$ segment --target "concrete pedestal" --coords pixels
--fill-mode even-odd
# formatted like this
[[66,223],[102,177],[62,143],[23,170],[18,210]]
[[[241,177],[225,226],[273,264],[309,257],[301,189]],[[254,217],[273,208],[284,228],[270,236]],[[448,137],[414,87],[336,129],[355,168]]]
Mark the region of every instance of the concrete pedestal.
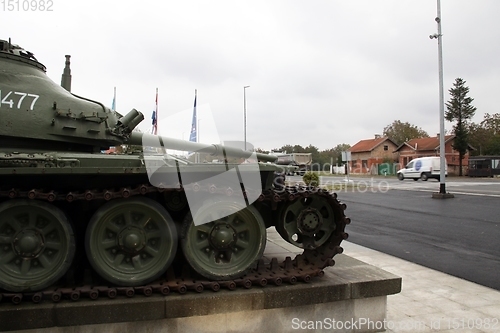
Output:
[[45,302],[37,305],[26,302],[18,305],[0,302],[0,331],[27,330],[38,333],[135,332],[160,332],[164,333],[195,332],[298,332],[314,329],[318,332],[375,332],[384,330],[383,323],[386,317],[386,303],[387,295],[401,292],[401,278],[375,267],[342,254],[335,257],[336,265],[325,270],[325,276],[321,278],[314,278],[311,283],[299,283],[292,285],[257,287],[245,290],[193,293],[182,295],[175,294],[159,296],[110,299],[102,298],[95,301],[85,300],[74,302],[66,301],[59,303]]

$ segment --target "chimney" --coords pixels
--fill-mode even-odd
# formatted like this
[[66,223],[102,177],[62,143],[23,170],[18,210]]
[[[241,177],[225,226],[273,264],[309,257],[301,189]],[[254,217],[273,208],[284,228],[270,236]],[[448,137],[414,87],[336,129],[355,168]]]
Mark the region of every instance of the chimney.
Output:
[[437,136],[436,136],[439,141],[440,138],[440,133],[437,133]]
[[379,139],[382,137],[380,136],[382,135],[378,134],[373,135],[375,136],[375,139]]

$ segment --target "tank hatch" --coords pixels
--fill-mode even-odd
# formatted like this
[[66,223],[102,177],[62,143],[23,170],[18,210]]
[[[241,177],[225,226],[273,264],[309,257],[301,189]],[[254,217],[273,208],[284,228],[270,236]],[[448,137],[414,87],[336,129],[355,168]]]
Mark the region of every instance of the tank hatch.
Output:
[[42,70],[46,73],[46,67],[42,64],[35,58],[33,53],[28,51],[24,49],[18,45],[12,44],[10,39],[10,37],[8,41],[4,40],[0,40],[0,57],[6,58],[23,62],[29,64]]

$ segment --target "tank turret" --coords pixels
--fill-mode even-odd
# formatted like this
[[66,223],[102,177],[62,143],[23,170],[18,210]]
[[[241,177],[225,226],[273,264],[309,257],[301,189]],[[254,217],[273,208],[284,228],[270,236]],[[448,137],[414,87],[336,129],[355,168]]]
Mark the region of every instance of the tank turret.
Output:
[[[95,152],[123,143],[127,134],[117,130],[121,116],[98,102],[72,94],[67,90],[53,82],[45,73],[45,66],[38,62],[31,52],[26,51],[20,47],[5,41],[0,41],[0,60],[1,64],[0,77],[0,116],[5,126],[0,127],[0,146],[15,148],[19,150],[36,148],[45,149],[51,147],[55,150],[70,151]],[[68,84],[67,80],[63,78],[63,82]]]
[[[51,146],[55,150],[61,150],[89,152],[99,152],[113,146],[124,144],[142,145],[142,134],[131,131],[144,119],[143,115],[135,109],[123,116],[111,110],[100,103],[71,93],[70,55],[67,55],[60,87],[49,79],[45,73],[45,66],[38,62],[32,53],[6,41],[0,41],[0,60],[3,64],[0,73],[0,113],[2,120],[7,126],[0,127],[0,142],[2,146],[18,149],[39,147],[44,150]],[[162,137],[165,148],[188,151],[200,151],[223,156],[222,146],[218,145],[209,145]],[[224,147],[224,153],[240,157],[250,157],[251,153],[246,153],[239,149]],[[268,161],[275,161],[274,157],[259,153],[259,158]]]

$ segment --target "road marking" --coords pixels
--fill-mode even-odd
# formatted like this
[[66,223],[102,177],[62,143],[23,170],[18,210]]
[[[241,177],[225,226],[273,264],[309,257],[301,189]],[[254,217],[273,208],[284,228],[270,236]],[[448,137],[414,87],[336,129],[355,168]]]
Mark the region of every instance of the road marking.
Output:
[[[500,197],[500,195],[498,194],[486,194],[482,193],[462,192],[457,192],[455,191],[450,194],[472,195],[470,196],[483,196],[496,197]],[[388,189],[395,190],[411,191],[424,192],[432,192],[436,193],[439,191],[427,189],[403,188],[390,188]]]

